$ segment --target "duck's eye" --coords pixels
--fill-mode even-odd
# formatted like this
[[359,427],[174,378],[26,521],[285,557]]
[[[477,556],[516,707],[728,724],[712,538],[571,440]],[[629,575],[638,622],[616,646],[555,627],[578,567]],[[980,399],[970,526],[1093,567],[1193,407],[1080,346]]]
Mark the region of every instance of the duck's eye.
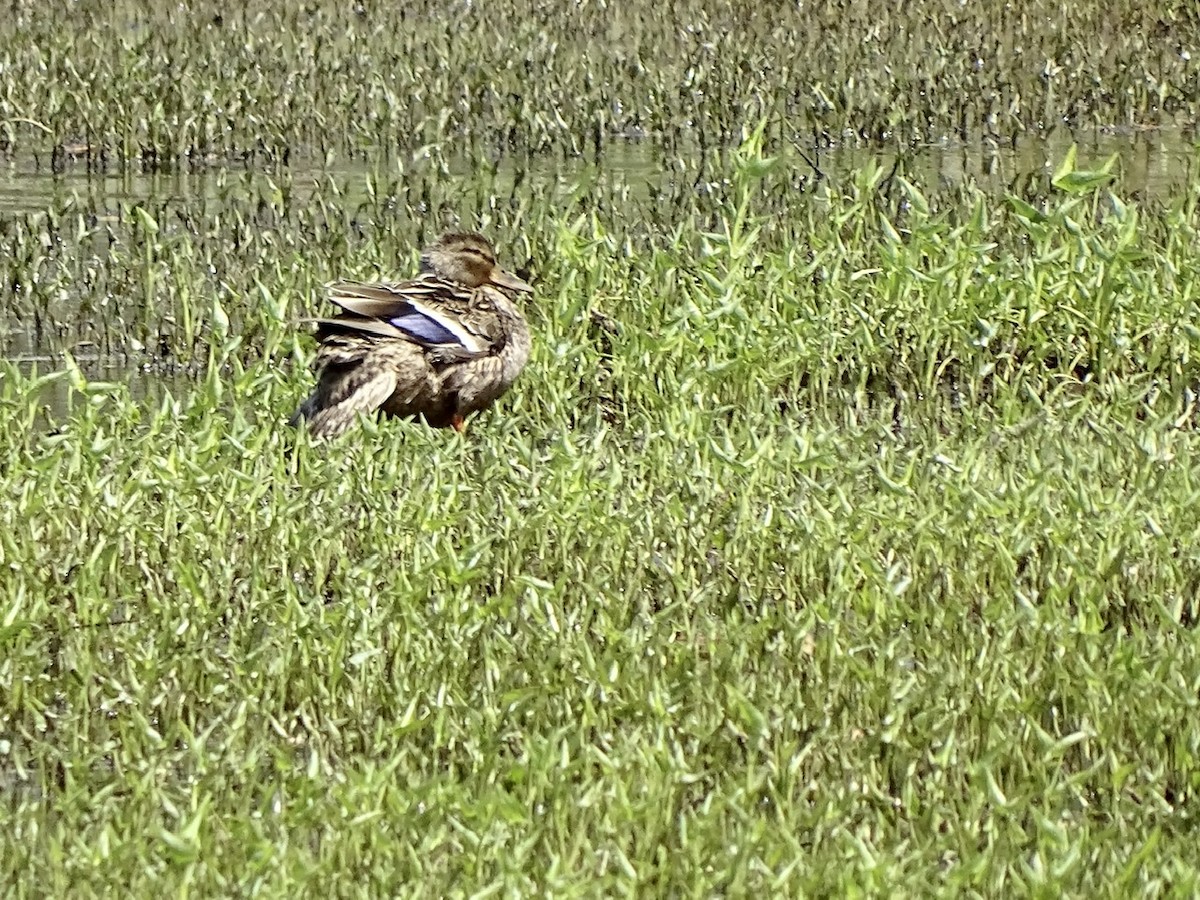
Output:
[[464,268],[481,281],[486,279],[493,268],[492,264],[482,257],[475,255],[467,255],[464,261]]
[[495,261],[493,257],[474,247],[464,248],[464,253],[471,256],[482,260],[489,266],[495,265]]

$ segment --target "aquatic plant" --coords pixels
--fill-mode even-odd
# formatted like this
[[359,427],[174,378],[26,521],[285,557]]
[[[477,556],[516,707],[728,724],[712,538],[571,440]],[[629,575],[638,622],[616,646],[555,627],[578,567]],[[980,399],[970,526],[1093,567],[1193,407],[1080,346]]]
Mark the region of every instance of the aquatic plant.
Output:
[[[0,540],[0,881],[18,894],[663,894],[1194,894],[1199,504],[1196,477],[1198,177],[1174,197],[1135,196],[1122,161],[1082,148],[998,191],[922,178],[907,151],[839,170],[813,149],[826,141],[906,142],[950,129],[1008,135],[1068,113],[1078,125],[1163,119],[1195,105],[1191,6],[1032,8],[1024,18],[986,3],[901,14],[856,1],[752,11],[743,4],[429,4],[69,5],[13,2],[0,21],[0,136],[16,170],[62,169],[47,196],[0,212]],[[515,269],[537,280],[534,353],[518,387],[465,435],[379,421],[330,445],[282,424],[308,387],[296,318],[321,311],[326,280],[407,274],[432,235],[459,224],[493,234]],[[611,162],[633,133],[652,146],[652,179]]]

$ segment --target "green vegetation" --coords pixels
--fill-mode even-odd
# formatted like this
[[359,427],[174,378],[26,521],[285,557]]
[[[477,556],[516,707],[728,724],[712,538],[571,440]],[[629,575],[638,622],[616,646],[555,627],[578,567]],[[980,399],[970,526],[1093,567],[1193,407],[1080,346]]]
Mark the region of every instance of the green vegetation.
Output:
[[0,29],[0,148],[33,148],[49,158],[55,145],[100,164],[180,168],[242,158],[283,161],[299,153],[418,151],[433,154],[551,153],[557,156],[601,152],[617,137],[646,135],[669,163],[682,143],[728,147],[747,117],[768,116],[779,139],[809,145],[855,140],[918,143],[947,137],[1004,139],[1055,127],[1136,126],[1194,123],[1200,88],[1200,13],[1192,0],[1158,0],[1154,3],[1032,0],[1015,9],[1003,0],[936,0],[895,8],[868,0],[795,0],[750,6],[736,0],[545,3],[530,0],[276,3],[271,0],[136,3],[105,0],[8,0]]
[[[964,87],[919,107],[919,84],[964,59],[929,51],[987,33],[993,45],[1099,66],[1082,122],[1144,122],[1197,95],[1192,5],[1063,11],[1046,33],[1033,13],[989,31],[1000,4],[947,4],[916,24],[851,3],[754,17],[696,1],[671,7],[582,5],[570,16],[488,3],[460,4],[473,28],[410,5],[357,15],[349,3],[219,13],[195,3],[183,23],[118,5],[74,4],[89,26],[17,1],[1,26],[0,109],[10,153],[60,166],[181,169],[205,155],[204,175],[165,174],[155,197],[135,202],[96,181],[33,212],[0,216],[0,348],[52,354],[55,364],[0,363],[0,883],[18,895],[715,895],[1192,896],[1200,886],[1195,850],[1200,784],[1200,482],[1193,469],[1200,370],[1200,177],[1176,200],[1138,202],[1122,188],[1120,160],[1076,159],[1001,196],[916,183],[903,163],[823,179],[806,160],[815,134],[954,131],[960,104],[985,102]],[[422,241],[459,222],[495,237],[505,262],[533,278],[534,359],[511,393],[461,434],[379,422],[329,444],[282,425],[308,386],[311,345],[294,321],[320,308],[323,281],[410,272]],[[614,135],[636,124],[662,159],[694,147],[648,184],[607,164]],[[672,59],[700,21],[716,49],[694,66],[714,89],[684,96]],[[823,125],[807,98],[791,119],[786,96],[814,97],[812,74],[782,77],[783,60],[827,68],[822,92],[847,98]],[[1036,95],[1037,71],[982,70],[1064,116],[1068,94]],[[1131,68],[1164,21],[1180,45],[1156,43],[1157,93]],[[144,368],[163,385],[144,398],[100,362]],[[562,178],[546,177],[545,161],[586,147],[594,152]],[[604,32],[613,52],[580,57],[578,42]],[[290,147],[321,159],[313,168],[282,165]],[[997,130],[1026,128],[1030,99]],[[77,137],[93,149],[73,161],[62,145]]]

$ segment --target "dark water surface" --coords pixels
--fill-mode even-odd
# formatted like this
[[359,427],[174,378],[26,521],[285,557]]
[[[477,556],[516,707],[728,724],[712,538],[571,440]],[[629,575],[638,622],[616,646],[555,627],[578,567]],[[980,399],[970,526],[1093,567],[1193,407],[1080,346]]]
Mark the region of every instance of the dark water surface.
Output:
[[[1112,155],[1118,155],[1124,193],[1162,199],[1186,188],[1196,157],[1197,145],[1178,131],[1159,129],[1116,129],[1073,136],[1064,130],[1047,137],[1025,136],[1014,144],[965,144],[948,142],[905,151],[906,172],[926,189],[957,187],[971,182],[986,191],[1003,192],[1022,176],[1053,171],[1072,143],[1078,145],[1080,166],[1097,165]],[[83,156],[68,162],[60,173],[52,171],[49,159],[25,156],[0,163],[0,215],[34,213],[62,203],[73,195],[120,201],[172,200],[183,203],[200,199],[216,200],[223,167],[213,164],[190,171],[146,174],[90,171]],[[610,142],[601,161],[607,175],[625,180],[634,188],[664,178],[662,167],[647,144]],[[801,147],[830,176],[842,176],[872,161],[890,168],[896,154],[848,147],[816,153]],[[366,175],[368,165],[342,164],[326,165],[302,159],[286,168],[296,186],[314,178],[342,178]],[[567,183],[593,163],[534,162],[527,173],[532,180],[557,180]],[[468,173],[470,166],[454,167]]]
[[[1064,131],[1045,138],[1025,136],[1014,145],[939,144],[905,152],[905,175],[928,193],[973,184],[985,192],[1002,196],[1024,177],[1051,173],[1074,142],[1078,146],[1078,167],[1097,166],[1114,154],[1119,157],[1119,192],[1126,198],[1167,200],[1189,189],[1197,156],[1196,144],[1178,131],[1125,129],[1072,135]],[[77,198],[92,208],[116,208],[123,202],[150,201],[183,206],[218,203],[224,184],[243,177],[240,165],[214,165],[180,173],[114,174],[89,170],[85,158],[68,159],[60,171],[52,171],[49,159],[29,156],[0,162],[0,225],[9,217],[39,214]],[[102,356],[94,345],[81,343],[71,349],[84,374],[96,380],[128,383],[133,395],[153,405],[168,391],[186,390],[190,374],[150,372],[142,360]],[[668,177],[679,177],[679,171],[667,175],[651,148],[643,143],[610,143],[598,167],[605,177],[628,185],[631,193],[648,196],[649,186]],[[15,321],[7,309],[0,313],[0,333],[7,357],[23,371],[49,372],[62,367],[58,345],[37,341],[31,323]],[[330,178],[352,186],[365,183],[369,168],[364,164],[331,165],[295,159],[285,171],[296,191]],[[813,152],[799,147],[833,180],[872,162],[890,169],[896,155],[850,148]],[[596,177],[595,161],[555,161],[538,166],[536,160],[524,177],[560,185],[566,193],[578,178]],[[65,383],[47,385],[47,405],[62,410],[69,392]],[[450,166],[466,176],[471,166]]]

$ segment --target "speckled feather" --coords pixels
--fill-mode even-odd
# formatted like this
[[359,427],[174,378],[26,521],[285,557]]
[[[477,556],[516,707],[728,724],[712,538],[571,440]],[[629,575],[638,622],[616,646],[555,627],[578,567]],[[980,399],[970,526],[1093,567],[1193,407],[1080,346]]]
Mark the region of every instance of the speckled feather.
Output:
[[317,320],[319,348],[314,364],[318,385],[292,417],[292,425],[304,421],[313,434],[330,438],[353,426],[359,415],[378,411],[396,417],[422,417],[432,426],[461,428],[466,416],[487,408],[509,388],[528,360],[531,341],[527,324],[508,292],[532,292],[528,284],[497,267],[490,243],[475,234],[446,234],[422,255],[422,274],[408,282],[368,284],[344,281],[330,285],[330,299],[342,309],[337,317]]

